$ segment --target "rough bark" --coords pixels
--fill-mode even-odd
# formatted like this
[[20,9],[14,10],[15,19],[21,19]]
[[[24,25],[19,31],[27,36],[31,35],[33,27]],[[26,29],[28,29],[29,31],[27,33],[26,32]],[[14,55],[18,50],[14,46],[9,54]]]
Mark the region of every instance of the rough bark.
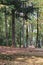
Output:
[[27,25],[26,34],[26,47],[28,47],[28,27]]
[[12,10],[12,46],[16,47],[15,40],[15,13],[13,8]]
[[7,22],[7,16],[6,7],[5,10],[5,27],[6,39],[6,44],[8,47],[8,33]]

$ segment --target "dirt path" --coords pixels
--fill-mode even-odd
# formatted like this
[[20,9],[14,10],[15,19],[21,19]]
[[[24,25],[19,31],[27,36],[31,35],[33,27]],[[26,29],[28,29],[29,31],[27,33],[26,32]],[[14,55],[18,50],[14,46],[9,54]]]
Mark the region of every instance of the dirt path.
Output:
[[28,56],[26,55],[31,56],[43,56],[43,48],[14,48],[10,47],[0,46],[0,54],[11,55],[23,55]]
[[[2,55],[0,56],[0,65],[5,65],[6,64],[6,65],[43,65],[43,58],[42,57],[35,57],[35,54],[36,56],[43,56],[43,49],[39,49],[38,48],[36,49],[36,48],[11,48],[11,47],[2,47],[0,46],[0,54]],[[9,57],[7,57],[7,59],[4,59],[4,58],[1,59],[1,56],[3,57],[4,54],[6,55],[4,56],[6,58],[6,56],[8,54],[8,55],[12,55],[13,58],[9,60]],[[15,54],[17,54],[17,56],[15,56]],[[23,56],[23,53],[25,56]],[[19,54],[20,56],[18,56]],[[29,56],[31,56],[29,57]],[[3,54],[3,55],[2,54]],[[21,54],[22,54],[22,55]],[[26,54],[27,54],[27,55]],[[13,56],[14,55],[14,56]]]
[[14,58],[12,61],[6,60],[1,60],[0,58],[0,62],[5,63],[7,65],[43,65],[43,58],[39,57],[35,57],[33,56],[31,57],[17,57],[14,61]]

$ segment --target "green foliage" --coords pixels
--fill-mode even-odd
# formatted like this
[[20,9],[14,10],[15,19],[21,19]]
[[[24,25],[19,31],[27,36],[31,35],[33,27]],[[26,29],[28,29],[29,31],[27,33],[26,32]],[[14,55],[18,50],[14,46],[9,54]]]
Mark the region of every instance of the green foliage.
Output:
[[[12,45],[12,12],[11,11],[14,9],[14,10],[19,8],[19,10],[18,11],[23,11],[23,12],[27,11],[25,8],[22,8],[20,9],[20,6],[21,6],[21,1],[18,1],[18,0],[0,0],[0,3],[2,3],[2,4],[6,4],[6,5],[4,5],[1,7],[1,4],[0,4],[0,45],[8,45],[6,44],[6,33],[5,33],[5,10],[6,10],[6,15],[7,15],[7,27],[8,27],[8,42],[10,42],[7,44],[10,46]],[[20,39],[21,39],[21,44],[23,44],[23,23],[25,20],[23,21],[23,18],[19,17],[16,18],[16,15],[15,15],[15,41],[17,45],[20,45]],[[26,15],[29,16],[31,18],[31,21],[29,20],[27,22],[30,24],[28,26],[30,25],[29,32],[28,32],[29,33],[28,36],[29,36],[29,40],[28,41],[30,41],[30,40],[32,36],[35,37],[35,40],[36,40],[37,32],[34,32],[34,30],[36,30],[37,29],[37,19],[34,17],[34,15],[30,14],[30,12],[29,12],[29,14]],[[41,28],[39,24],[39,39],[43,38],[42,34],[43,35],[43,24],[41,24],[43,20],[43,8],[40,8],[39,6],[42,6],[42,4],[41,4],[43,1],[42,0],[40,1],[40,0],[35,0],[33,2],[34,7],[36,7],[36,8],[39,7],[40,11],[39,11],[40,17],[38,19],[39,19],[38,24],[40,23],[41,24]],[[26,40],[26,34],[25,34],[25,40]],[[36,11],[33,12],[38,13]],[[26,6],[28,3],[26,3]],[[25,41],[25,43],[27,42]],[[30,10],[27,10],[30,11]],[[32,30],[33,30],[33,33]],[[42,2],[40,3],[40,2]],[[38,6],[38,5],[40,5]],[[24,24],[25,25],[25,23]],[[34,25],[32,26],[32,25]],[[38,3],[39,3],[39,4]],[[31,11],[32,12],[32,11]],[[22,20],[21,19],[22,19]],[[40,22],[41,22],[41,23]],[[27,25],[27,24],[26,24]],[[32,25],[31,24],[32,24]],[[26,29],[26,28],[25,28]],[[33,39],[33,38],[32,38]],[[33,40],[34,41],[34,40]]]

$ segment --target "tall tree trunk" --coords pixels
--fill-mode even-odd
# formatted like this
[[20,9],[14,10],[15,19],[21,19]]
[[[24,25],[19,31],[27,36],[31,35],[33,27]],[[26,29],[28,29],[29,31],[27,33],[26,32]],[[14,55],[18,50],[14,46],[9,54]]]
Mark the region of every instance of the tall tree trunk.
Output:
[[36,43],[36,47],[38,47],[38,36],[39,32],[38,23],[38,18],[37,21],[37,34]]
[[31,37],[31,44],[33,44],[33,23],[31,23],[31,34],[32,32]]
[[37,10],[37,34],[36,43],[36,47],[40,47],[38,48],[42,47],[40,46],[40,42],[38,41],[40,41],[39,38],[39,32],[38,23],[39,19],[38,21],[39,15],[39,7]]
[[12,46],[16,47],[15,40],[15,12],[13,8],[12,10]]
[[26,33],[26,47],[28,47],[28,26],[27,24]]
[[23,48],[24,46],[24,21],[23,23]]
[[19,47],[21,48],[21,27],[20,30],[20,43]]
[[6,44],[8,47],[8,33],[7,22],[7,17],[6,6],[5,9],[5,27],[6,39]]
[[[25,39],[24,36],[25,38],[24,32],[25,34],[24,30],[25,20],[25,18],[23,18],[23,47],[27,46],[25,44]],[[25,3],[23,1],[22,5],[23,3],[23,9],[25,7]]]
[[37,8],[37,32],[36,43],[36,47],[38,47],[38,37],[39,33],[38,22],[38,13],[39,13]]

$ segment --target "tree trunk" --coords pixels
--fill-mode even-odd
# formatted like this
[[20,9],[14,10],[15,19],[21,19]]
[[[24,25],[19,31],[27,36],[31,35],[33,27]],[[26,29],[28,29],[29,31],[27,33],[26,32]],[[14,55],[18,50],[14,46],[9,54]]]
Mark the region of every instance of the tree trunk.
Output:
[[38,22],[39,13],[39,9],[37,9],[37,34],[36,43],[36,47],[41,47],[40,44],[40,43],[39,40],[40,42],[39,37],[39,33]]
[[19,47],[21,48],[21,27],[20,30],[20,43]]
[[7,22],[7,16],[6,7],[5,10],[5,27],[6,39],[6,44],[8,47],[8,33]]
[[28,47],[28,27],[27,25],[26,32],[26,47]]
[[38,13],[39,13],[37,8],[37,32],[36,43],[36,47],[38,47],[38,37],[39,33],[38,22]]
[[12,46],[16,47],[15,40],[15,12],[13,8],[12,10]]
[[31,34],[32,32],[31,37],[31,43],[33,46],[33,23],[31,23]]
[[23,47],[25,47],[25,39],[24,36],[25,38],[24,32],[25,34],[24,29],[25,20],[23,18]]

